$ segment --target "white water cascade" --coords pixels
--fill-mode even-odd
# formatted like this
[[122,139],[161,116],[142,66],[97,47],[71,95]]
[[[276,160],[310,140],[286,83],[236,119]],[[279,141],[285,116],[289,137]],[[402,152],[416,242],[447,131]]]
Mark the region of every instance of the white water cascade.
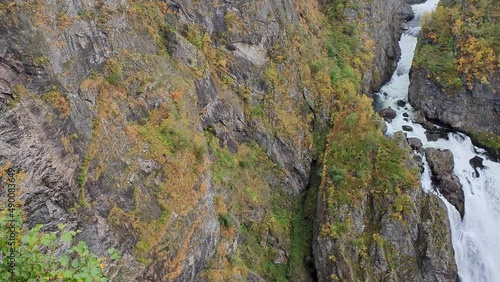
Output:
[[[402,51],[401,58],[390,82],[383,86],[380,92],[376,94],[376,100],[383,108],[390,107],[397,111],[397,116],[388,126],[387,134],[391,136],[396,132],[402,130],[402,125],[410,125],[414,131],[407,132],[407,137],[418,137],[422,142],[424,148],[429,147],[452,150],[454,158],[454,174],[459,177],[465,196],[465,214],[462,221],[457,210],[441,196],[440,197],[446,204],[451,225],[452,241],[455,253],[455,260],[457,264],[459,275],[462,282],[500,281],[500,164],[488,159],[484,150],[474,146],[469,137],[463,134],[454,132],[448,134],[449,140],[441,139],[430,142],[426,140],[425,130],[421,125],[411,122],[415,111],[408,103],[403,108],[397,105],[398,100],[408,101],[409,73],[417,41],[417,36],[420,29],[419,24],[419,19],[424,12],[434,10],[439,0],[429,0],[425,3],[411,6],[416,17],[409,23],[410,27],[403,34],[399,43]],[[424,191],[439,194],[431,186],[431,182],[429,168],[424,157],[425,169],[421,180]],[[485,168],[479,171],[480,177],[474,177],[474,170],[469,163],[470,159],[477,155],[483,158]],[[407,113],[410,118],[404,118],[402,113]]]

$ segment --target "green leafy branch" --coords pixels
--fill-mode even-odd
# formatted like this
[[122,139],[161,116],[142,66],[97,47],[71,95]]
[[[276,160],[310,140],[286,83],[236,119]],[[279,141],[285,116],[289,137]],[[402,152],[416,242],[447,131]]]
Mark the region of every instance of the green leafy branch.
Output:
[[[0,212],[0,248],[2,259],[0,266],[0,281],[24,281],[31,282],[48,281],[103,282],[108,281],[103,272],[106,263],[119,260],[121,254],[114,248],[108,249],[108,257],[100,258],[89,251],[87,244],[83,240],[60,254],[60,248],[63,243],[73,243],[76,235],[81,231],[64,231],[66,224],[59,224],[60,235],[53,233],[41,233],[42,225],[38,225],[30,230],[23,228],[19,210],[15,211],[12,219],[6,210]],[[12,251],[14,255],[15,263],[11,264]],[[14,242],[14,248],[11,248],[10,242]],[[15,236],[11,235],[14,230]],[[14,241],[9,239],[15,237]]]

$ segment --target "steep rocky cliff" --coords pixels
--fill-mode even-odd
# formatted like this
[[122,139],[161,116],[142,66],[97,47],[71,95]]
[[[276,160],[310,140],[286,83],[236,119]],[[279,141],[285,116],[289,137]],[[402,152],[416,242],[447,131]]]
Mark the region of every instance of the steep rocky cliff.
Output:
[[[347,158],[339,161],[352,163],[357,170],[338,169],[339,165],[334,161],[327,161],[318,199],[317,214],[317,235],[313,244],[319,281],[456,281],[458,276],[451,243],[449,223],[446,215],[444,205],[435,195],[424,193],[415,180],[420,171],[417,164],[412,158],[413,154],[402,131],[395,134],[392,140],[384,142],[371,152],[370,145],[374,138],[353,132],[363,145],[370,152],[368,156],[357,153],[358,157],[367,159],[361,164],[355,159]],[[335,154],[338,145],[331,145],[330,154]],[[389,151],[393,159],[383,160]],[[348,147],[341,149],[346,155],[350,154]],[[355,131],[367,132],[365,128]]]
[[421,110],[428,119],[437,121],[460,131],[470,134],[481,146],[485,146],[491,150],[492,155],[497,159],[500,155],[500,151],[497,144],[500,133],[500,95],[497,94],[500,89],[500,79],[498,74],[492,74],[488,85],[477,82],[470,91],[466,87],[455,90],[451,94],[432,79],[425,68],[414,68],[411,73],[411,82],[409,92],[409,101],[416,109]]
[[[74,241],[85,241],[92,252],[104,257],[110,246],[118,248],[123,257],[117,262],[103,266],[112,281],[283,281],[332,280],[330,273],[358,280],[363,269],[376,271],[373,277],[389,277],[403,269],[414,277],[451,277],[454,269],[444,208],[432,196],[424,195],[418,188],[397,192],[409,196],[395,208],[405,218],[395,218],[385,211],[395,197],[381,198],[368,193],[355,205],[333,209],[334,217],[359,226],[359,248],[346,247],[349,238],[330,237],[318,233],[325,226],[323,194],[330,155],[323,153],[337,143],[349,142],[330,132],[333,125],[347,118],[348,127],[367,124],[379,143],[382,137],[368,99],[359,93],[369,94],[387,80],[399,55],[397,42],[403,22],[412,14],[403,1],[186,1],[97,0],[55,1],[0,1],[0,164],[23,169],[18,198],[25,212],[27,225],[44,224],[43,231],[56,231],[58,223],[69,223],[66,229],[81,230]],[[392,261],[383,249],[387,248],[401,250]],[[346,250],[350,261],[331,259]],[[357,194],[357,185],[348,194]],[[356,273],[344,268],[356,267]]]
[[356,13],[351,11],[347,11],[349,19],[354,20],[361,18],[364,26],[368,35],[373,41],[373,61],[370,68],[363,75],[363,85],[362,89],[364,93],[370,96],[379,90],[382,85],[390,79],[401,54],[398,42],[406,22],[412,19],[413,15],[409,5],[405,5],[400,1],[361,1],[360,5],[362,5],[361,9]]

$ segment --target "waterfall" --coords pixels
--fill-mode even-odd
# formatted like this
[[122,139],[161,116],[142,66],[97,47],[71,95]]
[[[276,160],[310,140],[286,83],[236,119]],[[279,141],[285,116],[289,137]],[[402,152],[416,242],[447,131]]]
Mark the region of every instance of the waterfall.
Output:
[[[389,106],[397,112],[396,118],[391,122],[387,124],[387,134],[390,136],[396,132],[401,130],[403,125],[410,125],[414,130],[407,133],[407,137],[418,137],[422,142],[424,148],[429,147],[452,150],[454,158],[454,174],[459,177],[465,196],[465,214],[462,221],[457,210],[432,188],[429,169],[424,156],[424,170],[421,180],[423,191],[437,194],[446,204],[451,227],[453,248],[460,278],[462,282],[500,281],[500,164],[488,159],[484,150],[473,145],[470,138],[462,133],[452,132],[448,134],[448,140],[427,141],[424,127],[411,121],[415,112],[409,103],[402,107],[397,105],[398,100],[408,101],[409,73],[417,41],[417,36],[420,29],[419,24],[419,19],[424,12],[434,10],[439,0],[429,0],[425,3],[412,6],[415,16],[402,36],[399,43],[402,51],[401,58],[393,75],[390,82],[383,86],[380,92],[376,94],[376,102],[385,108]],[[469,163],[470,159],[477,155],[485,159],[483,163],[485,167],[479,171],[480,177],[474,177],[474,170]],[[407,113],[409,118],[403,118],[403,113]]]

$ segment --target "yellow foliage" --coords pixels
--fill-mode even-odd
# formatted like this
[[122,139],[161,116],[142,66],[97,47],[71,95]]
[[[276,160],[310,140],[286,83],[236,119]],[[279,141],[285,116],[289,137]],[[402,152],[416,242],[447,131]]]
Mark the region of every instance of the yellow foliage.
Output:
[[425,14],[422,18],[422,36],[427,40],[417,49],[415,65],[419,67],[424,66],[430,71],[433,79],[447,88],[461,87],[465,83],[471,90],[476,82],[488,84],[489,74],[498,71],[500,64],[498,52],[498,40],[499,36],[496,32],[498,23],[489,16],[492,4],[492,0],[467,0],[439,6],[432,15]]
[[184,241],[178,251],[176,256],[173,260],[166,263],[164,268],[168,269],[166,277],[166,281],[172,281],[176,278],[181,274],[185,264],[184,261],[188,253],[189,248],[194,232],[198,227],[201,223],[200,219],[197,219],[192,225],[185,237]]
[[487,83],[487,75],[494,72],[498,68],[499,58],[492,49],[483,38],[476,38],[473,34],[457,41],[460,49],[460,56],[457,62],[458,64],[457,69],[463,73],[466,77],[469,89],[472,89],[476,80],[480,81],[483,83]]
[[70,104],[65,95],[62,94],[59,90],[55,89],[54,89],[42,95],[42,99],[47,102],[51,104],[52,107],[58,110],[63,117],[67,117],[69,114],[71,109]]
[[235,31],[242,30],[243,26],[243,23],[236,12],[232,11],[228,11],[226,15],[224,17],[224,22],[230,32]]

